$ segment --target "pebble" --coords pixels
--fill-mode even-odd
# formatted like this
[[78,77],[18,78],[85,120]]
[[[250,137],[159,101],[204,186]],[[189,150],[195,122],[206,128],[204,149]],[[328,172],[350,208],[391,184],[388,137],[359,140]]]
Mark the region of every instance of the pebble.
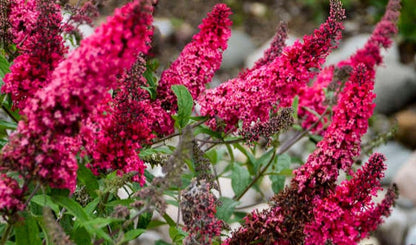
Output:
[[241,66],[244,62],[247,56],[255,50],[255,46],[250,36],[242,31],[233,29],[232,34],[228,42],[228,48],[224,51],[223,56],[223,61],[221,67],[223,69],[229,69]]

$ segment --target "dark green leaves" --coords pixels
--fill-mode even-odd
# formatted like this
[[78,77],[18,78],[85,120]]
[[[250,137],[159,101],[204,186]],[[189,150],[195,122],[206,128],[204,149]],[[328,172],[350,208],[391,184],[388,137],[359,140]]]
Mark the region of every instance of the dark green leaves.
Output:
[[236,196],[239,196],[249,184],[250,182],[250,175],[248,171],[244,168],[237,164],[234,164],[231,175],[231,180],[232,188]]
[[0,87],[4,84],[3,79],[5,75],[6,74],[10,72],[10,68],[9,70],[10,65],[8,61],[7,61],[3,55],[0,55]]
[[41,245],[42,243],[39,236],[39,229],[36,221],[34,217],[28,212],[23,212],[22,215],[24,219],[23,223],[20,223],[15,226],[15,230],[16,244],[19,245]]
[[225,197],[221,197],[220,199],[221,205],[217,207],[217,212],[216,214],[217,218],[218,218],[228,223],[235,209],[235,207],[239,205],[240,203],[241,202]]
[[190,93],[184,85],[174,85],[173,84],[172,89],[175,94],[177,98],[178,109],[177,114],[174,118],[178,127],[180,128],[184,128],[186,126],[189,121],[190,117],[192,113],[193,103],[193,99]]

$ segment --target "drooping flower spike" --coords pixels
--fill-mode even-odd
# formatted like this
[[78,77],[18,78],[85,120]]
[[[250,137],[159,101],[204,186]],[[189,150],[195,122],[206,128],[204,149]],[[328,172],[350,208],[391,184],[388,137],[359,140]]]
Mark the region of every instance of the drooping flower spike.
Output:
[[46,86],[50,81],[50,75],[62,59],[67,50],[64,46],[61,34],[62,30],[61,26],[62,18],[59,5],[50,0],[14,0],[10,2],[10,11],[9,18],[11,26],[9,30],[18,51],[19,55],[13,62],[10,68],[11,72],[4,77],[4,85],[2,88],[2,93],[10,93],[13,103],[14,108],[22,110],[27,106],[27,101],[31,99],[38,90]]
[[[264,122],[269,120],[269,115],[275,105],[278,108],[290,106],[294,97],[298,92],[316,73],[324,62],[326,57],[330,52],[336,46],[341,35],[342,26],[341,21],[344,17],[344,12],[339,1],[331,1],[331,11],[328,20],[323,24],[311,35],[303,37],[303,43],[297,41],[293,45],[284,48],[281,55],[267,65],[264,65],[247,73],[243,77],[239,77],[230,80],[211,90],[207,90],[205,95],[201,96],[198,101],[201,106],[201,114],[212,118],[218,117],[221,122],[225,124],[225,130],[235,130],[239,120],[243,121],[243,127],[250,127],[251,124],[259,121]],[[210,123],[214,127],[221,126],[213,119]]]
[[[320,73],[312,86],[301,88],[299,96],[299,108],[298,112],[299,116],[303,120],[302,125],[303,128],[308,128],[318,120],[317,116],[302,108],[307,107],[320,114],[324,113],[327,107],[324,89],[331,89],[329,86],[337,87],[342,86],[343,79],[347,78],[349,74],[344,72],[347,67],[355,67],[359,64],[364,64],[372,77],[375,77],[376,66],[382,65],[383,59],[381,52],[382,47],[386,49],[390,47],[392,42],[391,37],[395,35],[398,31],[396,24],[398,20],[400,12],[400,0],[390,0],[386,8],[386,11],[383,17],[377,25],[370,37],[364,46],[348,59],[340,62],[334,66],[329,66]],[[316,127],[311,130],[314,132],[318,132],[323,133],[322,128],[322,123],[318,123]]]
[[35,178],[52,187],[61,188],[67,188],[74,192],[76,181],[77,162],[75,156],[78,147],[76,142],[71,138],[79,134],[80,122],[88,117],[96,109],[97,105],[107,95],[107,88],[115,87],[116,75],[120,74],[134,63],[139,52],[144,52],[150,40],[153,8],[149,1],[143,0],[130,3],[119,9],[102,26],[98,27],[93,35],[82,41],[80,47],[70,54],[68,58],[60,63],[51,76],[51,81],[45,88],[37,92],[24,111],[27,120],[20,121],[17,132],[10,137],[10,142],[3,148],[2,159],[2,166],[18,172],[26,178]]
[[195,100],[205,89],[205,85],[210,82],[216,72],[220,67],[222,60],[222,53],[227,47],[227,42],[231,34],[230,27],[232,23],[229,17],[231,13],[230,9],[224,4],[217,4],[202,22],[199,27],[200,31],[198,34],[194,35],[192,41],[184,47],[178,58],[173,62],[169,68],[162,73],[157,92],[163,106],[166,110],[174,112],[176,109],[176,98],[171,89],[172,85],[182,84],[187,87]]

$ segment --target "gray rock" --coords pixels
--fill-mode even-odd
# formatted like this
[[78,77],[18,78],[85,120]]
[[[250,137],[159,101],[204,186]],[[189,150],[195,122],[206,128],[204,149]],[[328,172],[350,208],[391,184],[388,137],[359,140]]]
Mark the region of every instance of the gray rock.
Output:
[[415,204],[416,204],[416,193],[414,188],[416,185],[416,150],[408,159],[405,163],[397,172],[394,178],[394,181],[397,185],[399,189],[400,196],[401,196],[410,200]]
[[[390,185],[392,183],[393,179],[398,171],[401,167],[408,159],[411,155],[411,151],[395,141],[391,141],[386,144],[374,149],[374,152],[385,154],[386,158],[385,164],[387,165],[387,169],[385,173],[385,177],[382,181],[382,184],[386,185]],[[367,162],[368,158],[363,161]]]
[[402,241],[405,233],[407,229],[407,214],[399,209],[393,209],[391,216],[387,218],[383,224],[377,229],[376,235],[381,244],[398,245],[402,245]]
[[[257,60],[263,57],[264,51],[265,51],[269,48],[273,38],[272,38],[264,44],[249,55],[246,59],[245,63],[245,67],[249,68],[253,66]],[[288,38],[288,40],[286,40],[286,45],[292,45],[298,38],[294,36],[289,35]]]
[[405,244],[416,244],[416,225],[415,225],[411,227],[410,227],[405,240]]
[[155,18],[153,24],[154,26],[158,28],[161,34],[162,38],[165,38],[173,34],[174,30],[174,28],[170,20],[165,18]]
[[416,98],[416,73],[414,69],[408,66],[402,65],[396,62],[392,63],[386,63],[386,65],[377,69],[375,87],[374,89],[377,96],[375,100],[377,111],[384,114],[390,114],[400,110]]
[[[387,50],[383,50],[384,64],[377,68],[376,76],[375,91],[377,97],[375,100],[377,111],[384,114],[390,114],[399,110],[416,98],[416,72],[412,67],[404,65],[399,62],[399,54],[397,44],[393,43],[392,47]],[[341,43],[339,49],[334,51],[327,59],[326,64],[336,64],[340,61],[347,59],[357,51],[358,49],[363,47],[370,36],[367,34],[363,34],[348,39]]]
[[228,69],[237,67],[243,64],[246,56],[255,50],[255,46],[251,39],[251,37],[245,33],[238,30],[232,30],[232,34],[228,42],[228,48],[224,51],[223,56],[223,61],[221,67],[223,69]]

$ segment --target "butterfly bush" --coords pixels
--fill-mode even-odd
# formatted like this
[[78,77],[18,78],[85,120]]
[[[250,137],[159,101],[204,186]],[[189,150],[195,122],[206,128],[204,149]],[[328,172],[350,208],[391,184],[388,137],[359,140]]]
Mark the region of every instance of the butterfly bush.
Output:
[[[400,5],[399,1],[389,1],[384,16],[376,26],[372,34],[364,46],[348,59],[340,62],[336,65],[332,65],[328,67],[322,72],[318,76],[312,86],[308,87],[304,87],[300,90],[299,97],[299,103],[300,107],[299,112],[299,117],[303,118],[302,126],[306,128],[310,127],[317,121],[318,117],[304,109],[304,107],[310,108],[319,114],[323,114],[328,106],[324,90],[325,88],[332,89],[339,87],[345,78],[345,69],[349,67],[354,67],[361,63],[365,65],[367,69],[371,74],[371,78],[375,76],[376,66],[382,65],[383,59],[380,48],[388,48],[392,45],[391,37],[398,32],[397,28],[395,24],[398,21]],[[322,131],[322,123],[318,123],[318,125],[311,130],[317,132]],[[326,117],[323,121],[329,121]],[[327,87],[332,84],[333,86]]]
[[[219,156],[207,151],[217,144],[235,142],[254,143],[263,137],[269,140],[295,123],[292,106],[295,96],[299,98],[299,122],[307,129],[323,136],[305,164],[294,170],[290,185],[274,195],[268,209],[253,211],[244,217],[242,226],[231,232],[222,244],[354,244],[366,237],[389,215],[397,195],[396,186],[390,187],[381,203],[375,203],[373,199],[382,188],[380,183],[386,169],[383,155],[374,153],[363,167],[354,172],[352,166],[360,155],[361,137],[366,133],[373,110],[375,67],[383,63],[380,49],[391,47],[391,37],[397,32],[396,23],[400,10],[399,0],[390,0],[384,16],[363,48],[348,59],[335,65],[324,66],[325,59],[338,44],[343,27],[344,11],[339,0],[330,0],[330,16],[316,31],[290,46],[286,46],[287,26],[282,23],[263,57],[250,68],[215,88],[205,89],[220,66],[231,32],[230,9],[224,4],[217,4],[203,20],[192,40],[167,69],[162,72],[158,83],[147,60],[151,53],[153,0],[135,0],[118,9],[72,52],[67,53],[61,34],[75,30],[62,21],[59,7],[54,1],[38,0],[10,0],[8,30],[17,48],[17,56],[4,80],[3,92],[8,93],[22,117],[0,154],[0,212],[7,221],[24,210],[39,187],[68,189],[76,199],[85,194],[88,205],[74,213],[87,210],[95,215],[81,228],[103,239],[114,238],[119,242],[141,230],[132,225],[139,215],[157,210],[170,225],[171,235],[181,229],[184,244],[219,244],[227,224],[216,215],[220,204],[216,192],[222,193],[209,161]],[[200,107],[202,121],[182,127],[175,134],[175,121],[180,111],[180,101],[171,88],[175,85],[183,85]],[[120,190],[130,180],[138,182],[140,187],[118,206],[108,211],[111,189]],[[103,180],[105,187],[96,189],[96,199],[88,204],[91,193],[82,193],[80,182],[86,176],[77,176],[78,167],[81,172],[90,171],[92,180]],[[167,214],[166,194],[172,195],[176,190],[184,227],[172,227],[172,220]],[[70,244],[74,236],[69,237],[48,209],[42,218],[52,221],[47,226],[55,240],[60,237]],[[140,154],[144,151],[157,152],[159,142],[180,135],[177,149],[164,148],[170,157],[154,154]],[[146,179],[145,162],[162,164],[162,175]],[[101,228],[91,228],[97,216],[100,222],[109,222],[107,228],[111,234],[103,236]],[[197,129],[221,139],[214,141],[196,138]],[[337,184],[340,171],[346,172],[352,178]],[[270,166],[259,162],[262,168],[255,180]],[[120,178],[110,183],[111,172],[116,172]],[[108,220],[102,217],[110,213],[118,219]],[[73,21],[85,22],[84,17],[75,16]],[[231,141],[222,137],[230,134],[234,137]],[[137,214],[133,216],[129,209],[137,209]],[[128,219],[118,226],[113,222]],[[326,115],[328,108],[332,109],[332,116]],[[185,181],[192,170],[195,175]],[[83,220],[74,216],[75,223]],[[84,183],[89,189],[93,183]]]
[[140,50],[145,50],[150,40],[148,33],[152,22],[152,6],[144,1],[135,1],[120,9],[101,26],[97,28],[93,35],[82,41],[81,45],[56,67],[51,76],[49,84],[35,94],[23,111],[27,119],[20,122],[16,133],[11,136],[9,144],[4,147],[1,158],[3,166],[17,172],[28,179],[35,178],[44,183],[49,183],[50,187],[67,188],[74,192],[76,185],[76,173],[78,166],[75,156],[78,143],[76,139],[70,137],[78,134],[80,127],[80,121],[88,117],[96,108],[98,102],[107,94],[106,89],[115,85],[116,75],[132,66]]
[[[198,102],[201,106],[201,114],[212,117],[218,117],[221,122],[225,125],[225,131],[231,130],[235,130],[239,120],[243,121],[243,127],[247,128],[258,121],[264,122],[268,120],[270,111],[276,106],[278,108],[289,106],[301,87],[305,86],[308,81],[314,76],[324,62],[326,57],[337,44],[341,36],[342,25],[340,21],[344,18],[344,12],[339,2],[331,1],[331,6],[330,15],[327,21],[323,24],[311,35],[303,37],[303,43],[297,41],[291,46],[284,48],[281,55],[268,64],[252,70],[240,78],[232,79],[211,90],[207,90],[205,94],[198,99]],[[210,120],[213,127],[218,126],[215,120]]]
[[[350,63],[353,67],[351,74],[339,96],[338,104],[333,108],[333,114],[331,124],[325,132],[322,140],[317,144],[317,148],[309,157],[304,165],[294,171],[295,176],[291,182],[291,186],[272,198],[273,204],[271,208],[261,212],[255,211],[246,217],[245,224],[238,230],[234,232],[231,238],[227,240],[227,244],[238,244],[242,241],[258,241],[268,244],[288,244],[297,243],[318,244],[323,241],[356,241],[363,238],[376,227],[376,221],[370,226],[364,222],[360,223],[355,221],[365,221],[364,215],[380,221],[381,215],[388,215],[395,196],[394,188],[390,188],[385,199],[375,210],[370,207],[366,212],[356,213],[348,209],[349,221],[345,221],[345,227],[349,227],[350,231],[343,233],[344,223],[343,218],[332,218],[333,213],[337,213],[336,207],[324,207],[331,204],[327,198],[331,197],[336,187],[336,181],[341,169],[352,175],[351,166],[360,153],[361,138],[368,128],[368,120],[372,114],[374,107],[373,100],[376,95],[372,92],[374,85],[374,71],[368,69],[367,64],[361,62],[357,63]],[[320,236],[310,231],[318,229],[317,221],[323,214],[333,221],[331,228],[324,227]],[[383,32],[384,39],[374,36],[369,40],[386,40],[395,30],[394,26],[398,16],[394,13],[395,18],[389,18],[383,23],[389,27],[390,32]],[[391,0],[386,11],[387,16],[392,15],[392,11],[396,13],[398,1]],[[361,202],[360,198],[352,195],[350,202]],[[313,209],[311,203],[323,205],[321,209]],[[377,186],[381,177],[375,177],[377,183],[374,187],[373,192],[377,190]],[[374,35],[381,32],[376,28]],[[361,195],[367,192],[356,192]],[[377,170],[381,173],[382,167]],[[382,42],[386,45],[390,42]],[[322,240],[316,240],[318,236]],[[340,199],[345,198],[338,195]],[[359,175],[362,179],[364,175]]]
[[5,84],[2,88],[2,93],[10,93],[14,103],[14,107],[23,110],[29,102],[28,101],[38,90],[46,86],[49,82],[52,71],[56,68],[66,52],[66,49],[63,44],[63,39],[60,34],[62,31],[61,26],[62,18],[60,12],[60,7],[52,1],[42,0],[20,0],[18,1],[11,1],[9,18],[11,27],[9,31],[19,51],[19,56],[14,60],[13,64],[10,68],[11,72],[7,74],[4,79]]
[[176,98],[170,88],[173,85],[181,84],[186,86],[195,100],[201,93],[205,91],[205,85],[213,79],[214,74],[220,67],[222,59],[222,53],[227,47],[227,41],[231,34],[230,26],[231,22],[228,17],[231,13],[229,8],[224,4],[217,4],[212,11],[203,21],[199,27],[200,32],[192,37],[192,41],[184,47],[178,58],[173,62],[169,68],[162,73],[158,88],[158,95],[160,96],[162,105],[166,110],[175,110],[176,106]]

